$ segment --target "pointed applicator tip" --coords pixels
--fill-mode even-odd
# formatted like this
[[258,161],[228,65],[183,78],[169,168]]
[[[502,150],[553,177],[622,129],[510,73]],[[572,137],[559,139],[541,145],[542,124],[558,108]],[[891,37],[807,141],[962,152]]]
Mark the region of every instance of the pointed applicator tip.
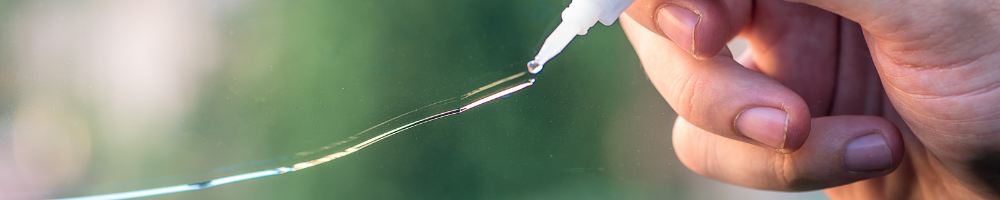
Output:
[[542,70],[544,66],[540,64],[536,61],[534,60],[530,60],[532,61],[527,62],[527,67],[528,71],[532,74],[537,74]]

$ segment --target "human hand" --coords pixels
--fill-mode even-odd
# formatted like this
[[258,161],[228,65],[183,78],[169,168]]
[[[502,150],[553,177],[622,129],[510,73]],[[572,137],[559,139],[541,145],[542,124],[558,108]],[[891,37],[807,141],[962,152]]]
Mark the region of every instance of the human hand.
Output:
[[[652,82],[679,116],[673,131],[674,148],[682,162],[695,172],[707,177],[752,188],[788,191],[824,189],[833,199],[944,199],[1000,198],[1000,144],[1000,73],[1000,1],[795,0],[806,4],[772,0],[637,0],[620,19]],[[724,43],[738,35],[749,40],[750,50],[736,62]]]

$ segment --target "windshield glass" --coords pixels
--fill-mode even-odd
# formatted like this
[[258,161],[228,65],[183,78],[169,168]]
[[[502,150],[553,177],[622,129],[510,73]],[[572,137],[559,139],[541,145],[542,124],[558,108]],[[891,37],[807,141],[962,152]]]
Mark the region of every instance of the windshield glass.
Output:
[[138,1],[130,0],[50,1],[0,1],[0,145],[0,199],[62,198],[113,193],[201,182],[229,176],[291,166],[335,154],[397,128],[460,107],[530,81],[532,85],[454,115],[421,122],[333,160],[300,171],[188,192],[156,196],[149,199],[667,199],[825,198],[820,193],[784,194],[757,191],[724,184],[695,175],[681,164],[671,148],[670,128],[676,115],[648,81],[633,49],[619,26],[597,26],[575,40],[538,75],[522,74],[547,34],[555,28],[561,11],[570,1],[554,0],[479,1],[457,0],[356,1],[162,0]]

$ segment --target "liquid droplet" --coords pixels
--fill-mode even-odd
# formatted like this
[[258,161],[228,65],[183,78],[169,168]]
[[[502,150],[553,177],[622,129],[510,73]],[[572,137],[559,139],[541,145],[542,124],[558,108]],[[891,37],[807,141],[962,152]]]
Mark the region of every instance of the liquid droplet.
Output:
[[533,74],[537,74],[542,70],[544,66],[538,63],[534,60],[532,60],[527,63],[527,65],[528,71]]

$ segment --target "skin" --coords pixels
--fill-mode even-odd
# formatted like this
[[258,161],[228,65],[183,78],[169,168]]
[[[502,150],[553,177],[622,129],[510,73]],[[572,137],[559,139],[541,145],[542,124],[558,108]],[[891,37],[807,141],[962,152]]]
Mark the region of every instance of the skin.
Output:
[[[683,163],[694,172],[713,179],[752,188],[785,191],[824,190],[832,199],[1000,199],[1000,63],[1000,0],[936,0],[914,1],[880,0],[796,0],[792,2],[776,0],[638,0],[620,18],[622,26],[636,50],[650,79],[665,99],[680,116],[673,130],[674,149]],[[881,134],[891,153],[891,167],[882,170],[852,171],[845,167],[843,157],[849,142],[870,134]],[[780,146],[767,145],[743,134],[759,127],[738,124],[741,113],[756,107],[776,108],[787,113],[783,140]],[[665,23],[658,13],[665,4],[690,10],[700,16],[691,36],[676,36],[676,24]],[[749,40],[750,52],[735,59],[724,45],[735,36]]]

